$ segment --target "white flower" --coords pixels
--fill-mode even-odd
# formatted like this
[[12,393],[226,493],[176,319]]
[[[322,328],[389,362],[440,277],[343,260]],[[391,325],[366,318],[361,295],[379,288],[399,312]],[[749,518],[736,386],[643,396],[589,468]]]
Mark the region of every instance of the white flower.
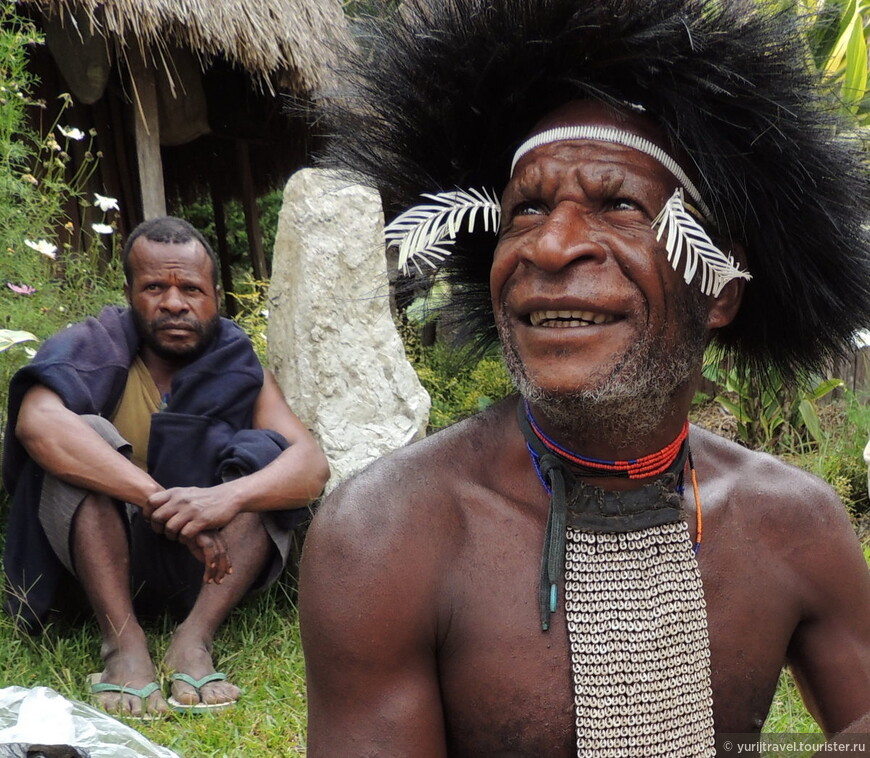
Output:
[[109,225],[100,223],[92,223],[91,226],[94,231],[99,234],[109,235],[113,233],[114,231],[113,227]]
[[87,135],[79,129],[74,127],[68,128],[58,125],[58,131],[66,138],[78,141],[82,140]]
[[52,259],[56,259],[57,246],[44,239],[41,239],[35,242],[26,238],[24,241],[25,245],[38,252]]
[[114,198],[101,195],[97,193],[94,193],[94,202],[97,207],[99,207],[101,211],[106,212],[110,210],[119,210],[118,200]]

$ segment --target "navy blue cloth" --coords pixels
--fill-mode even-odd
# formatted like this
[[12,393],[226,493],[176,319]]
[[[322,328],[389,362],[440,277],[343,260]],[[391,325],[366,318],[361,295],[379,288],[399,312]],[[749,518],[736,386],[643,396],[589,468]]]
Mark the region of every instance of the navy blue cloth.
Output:
[[[97,317],[71,326],[46,341],[30,363],[11,379],[3,464],[3,482],[12,499],[4,559],[6,578],[6,609],[24,628],[37,628],[51,606],[58,581],[65,570],[52,552],[37,516],[43,473],[13,434],[24,394],[35,384],[43,384],[58,394],[69,409],[79,414],[112,415],[123,393],[129,368],[139,349],[139,340],[130,310],[110,305]],[[211,486],[220,482],[222,458],[229,457],[245,462],[239,473],[249,473],[268,465],[288,444],[278,432],[251,429],[254,404],[263,386],[263,370],[245,334],[235,323],[222,318],[217,336],[203,355],[174,375],[169,402],[163,411],[153,415],[148,450],[149,472],[161,486]],[[298,514],[287,515],[292,523]]]
[[[244,476],[258,470],[263,467],[262,461],[276,457],[287,445],[285,438],[278,433],[271,430],[242,430],[237,432],[219,454],[218,478],[222,481],[226,481]],[[276,511],[272,513],[277,524],[283,529],[292,530],[308,520],[310,513],[308,507]]]

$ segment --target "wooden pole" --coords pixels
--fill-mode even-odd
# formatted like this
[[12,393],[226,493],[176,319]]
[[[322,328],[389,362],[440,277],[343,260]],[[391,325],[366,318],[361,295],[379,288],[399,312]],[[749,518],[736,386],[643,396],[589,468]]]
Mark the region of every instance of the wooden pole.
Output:
[[233,284],[227,239],[227,233],[224,204],[223,199],[217,187],[216,183],[213,178],[210,184],[210,189],[215,225],[215,233],[217,238],[218,256],[220,264],[220,274],[224,296],[225,313],[230,318],[234,317],[238,311],[236,300],[230,295],[233,291]]
[[128,133],[130,112],[124,109],[121,99],[113,97],[107,97],[108,111],[109,133],[114,144],[114,153],[118,161],[119,187],[119,194],[115,195],[120,201],[121,215],[124,220],[124,235],[128,234],[142,220],[136,197],[134,174],[134,169],[131,165],[130,145],[124,134]]
[[259,220],[259,212],[257,207],[250,161],[249,148],[246,142],[239,140],[236,144],[238,168],[241,179],[243,196],[242,201],[246,224],[249,245],[249,249],[254,277],[262,282],[268,278],[268,273],[263,246]]
[[134,43],[128,50],[128,63],[130,72],[133,98],[134,118],[134,130],[141,197],[141,207],[143,220],[166,215],[166,203],[160,144],[156,82],[154,69],[148,66],[141,49]]

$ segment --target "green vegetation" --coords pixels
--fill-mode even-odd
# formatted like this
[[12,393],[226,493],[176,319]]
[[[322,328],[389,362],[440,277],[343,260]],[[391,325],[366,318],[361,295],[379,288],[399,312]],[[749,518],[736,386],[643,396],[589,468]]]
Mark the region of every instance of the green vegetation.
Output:
[[407,327],[403,334],[407,354],[431,399],[429,426],[430,431],[435,431],[486,408],[494,402],[510,394],[512,385],[499,353],[494,352],[477,361],[468,361],[463,353],[455,351],[440,342],[428,347],[423,347],[411,327]]
[[[808,380],[803,387],[787,387],[773,374],[769,383],[762,385],[750,372],[744,375],[710,364],[705,371],[706,378],[716,383],[717,389],[713,399],[728,415],[733,431],[729,436],[750,448],[768,451],[826,480],[832,486],[854,516],[870,515],[870,498],[867,491],[867,470],[862,457],[863,448],[870,436],[870,406],[867,401],[867,388],[859,396],[842,387],[843,381],[833,378]],[[710,398],[700,393],[696,398],[702,409],[709,406]],[[695,421],[705,426],[705,416],[697,412]],[[839,395],[835,400],[828,397],[836,389]]]
[[810,442],[819,442],[823,436],[818,415],[818,401],[844,384],[840,379],[815,379],[807,382],[807,387],[788,387],[779,376],[773,373],[762,382],[752,373],[724,369],[719,361],[713,361],[705,369],[705,377],[721,387],[721,391],[714,399],[736,419],[738,440],[750,447],[770,449]]
[[[14,15],[14,4],[0,4],[0,306],[2,335],[26,330],[41,340],[70,323],[97,312],[105,304],[121,301],[121,274],[114,248],[112,198],[85,197],[81,188],[96,167],[99,156],[87,149],[81,169],[72,172],[68,147],[72,141],[93,141],[93,134],[85,134],[64,120],[70,96],[64,94],[60,116],[43,137],[28,127],[28,115],[43,110],[44,104],[29,97],[32,80],[26,70],[27,47],[42,43],[34,28]],[[29,358],[34,342],[8,342],[0,337],[0,382],[3,398],[0,421],[5,423],[5,389],[13,372]],[[88,223],[86,231],[75,232],[65,215],[64,206],[69,202],[78,202]]]
[[[868,56],[867,35],[870,22],[870,2],[866,0],[798,0],[796,4],[799,10],[808,12],[812,22],[807,24],[806,33],[811,58],[817,70],[827,76],[837,94],[844,112],[854,115],[861,126],[870,126],[870,99],[868,95]],[[782,5],[781,0],[768,0]]]
[[[304,742],[306,715],[303,661],[291,585],[274,586],[268,593],[251,600],[237,610],[217,638],[215,646],[216,662],[243,690],[243,697],[233,709],[213,714],[183,715],[148,722],[124,720],[149,739],[189,758],[251,758],[263,756],[289,758],[305,755]],[[29,637],[14,630],[8,617],[0,614],[0,686],[48,686],[70,698],[90,702],[86,680],[89,673],[100,671],[99,635],[95,623],[73,626],[58,622],[40,637]],[[146,627],[152,654],[159,658],[165,650],[172,626],[165,621]]]
[[235,280],[235,291],[230,296],[234,299],[237,309],[234,319],[246,332],[250,337],[256,352],[261,361],[266,362],[266,333],[268,321],[268,303],[267,298],[268,282],[258,281],[247,271]]
[[820,420],[823,427],[822,437],[817,444],[806,445],[790,450],[784,449],[777,451],[782,458],[813,473],[828,482],[835,490],[855,519],[870,520],[870,497],[867,490],[867,467],[862,458],[863,449],[870,437],[870,400],[866,391],[859,396],[847,391],[842,400],[820,408]]

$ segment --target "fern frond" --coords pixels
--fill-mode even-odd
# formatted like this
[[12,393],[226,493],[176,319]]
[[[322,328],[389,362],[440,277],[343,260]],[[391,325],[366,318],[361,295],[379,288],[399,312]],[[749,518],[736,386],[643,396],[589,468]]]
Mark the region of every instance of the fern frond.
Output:
[[683,252],[685,256],[683,277],[687,284],[691,283],[699,270],[701,278],[700,287],[703,293],[717,297],[726,283],[735,278],[751,279],[751,275],[739,268],[731,255],[720,250],[713,242],[701,226],[687,211],[683,203],[683,189],[678,188],[652,223],[653,229],[658,229],[657,240],[661,240],[663,235],[667,232],[665,244],[668,260],[674,269],[678,271]]
[[420,272],[420,259],[434,269],[451,252],[449,248],[453,243],[464,222],[468,231],[473,232],[477,215],[481,216],[485,231],[497,232],[500,219],[500,206],[493,194],[485,190],[469,189],[421,196],[434,202],[415,206],[402,213],[385,228],[384,237],[387,246],[399,245],[398,267],[407,275],[410,263]]

